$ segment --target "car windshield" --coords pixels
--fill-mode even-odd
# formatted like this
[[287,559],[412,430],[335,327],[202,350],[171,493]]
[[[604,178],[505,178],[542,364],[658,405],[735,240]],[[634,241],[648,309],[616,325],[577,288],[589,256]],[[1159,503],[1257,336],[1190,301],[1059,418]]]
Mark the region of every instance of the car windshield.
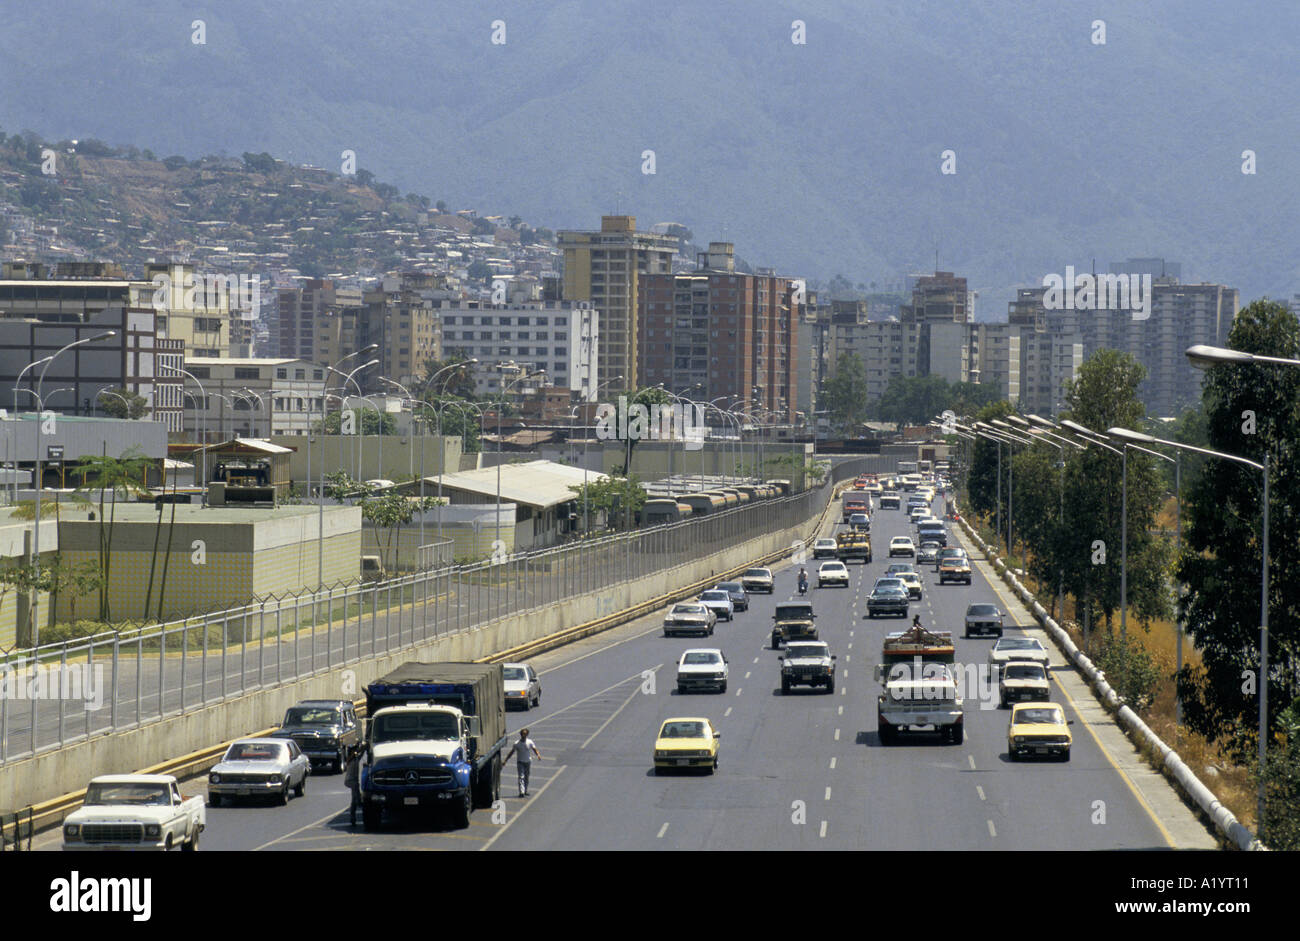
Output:
[[678,721],[667,721],[662,728],[660,738],[701,738],[705,736],[704,723],[696,721]]
[[839,562],[826,562],[821,567],[821,571],[837,571],[844,570],[845,568],[844,564]]
[[875,584],[875,588],[897,588],[902,586],[902,579],[895,577],[883,577],[878,579]]
[[823,644],[812,644],[803,643],[799,644],[789,644],[787,647],[787,658],[823,658],[829,656],[828,647]]
[[284,757],[285,746],[268,743],[235,743],[230,746],[224,757],[223,761],[278,761]]
[[1059,709],[1053,708],[1036,707],[1021,709],[1015,713],[1014,722],[1018,724],[1053,724],[1057,725],[1064,724],[1063,712]]
[[701,595],[701,601],[717,601],[726,602],[730,600],[730,596],[726,591],[716,590],[705,591]]
[[522,681],[527,679],[527,674],[525,669],[521,667],[508,667],[504,669],[504,679],[508,681]]
[[1045,675],[1042,667],[1035,664],[1015,664],[1008,667],[1005,672],[1006,679],[1011,679],[1032,680],[1045,679]]
[[283,726],[330,726],[339,724],[340,719],[337,711],[333,709],[314,707],[297,707],[288,709]]
[[835,545],[835,540],[832,538],[821,538],[816,541],[816,546],[826,548],[833,548]]
[[743,588],[739,583],[728,582],[724,583],[720,583],[717,587],[718,590],[726,591],[731,594],[739,594],[743,593]]
[[873,595],[884,596],[891,596],[895,595],[902,596],[906,596],[906,590],[901,585],[877,586],[873,591]]
[[888,572],[892,574],[911,573],[913,570],[910,564],[900,564],[896,563],[889,567]]
[[720,655],[710,652],[687,652],[683,657],[682,664],[715,664],[720,662]]
[[1032,638],[1013,638],[1003,638],[995,645],[996,649],[1007,650],[1042,649],[1038,641]]
[[997,616],[998,610],[993,604],[972,604],[968,606],[967,616]]
[[419,740],[456,740],[459,736],[458,722],[456,716],[443,712],[433,712],[423,713],[413,712],[378,716],[374,721],[372,738],[375,745],[387,742]]
[[91,783],[87,788],[83,805],[166,805],[170,804],[169,787],[163,784],[137,783]]
[[776,620],[785,620],[811,619],[812,615],[812,608],[808,605],[778,605],[776,609]]
[[769,571],[765,569],[749,569],[744,574],[745,577],[760,578],[767,578],[771,577]]
[[698,614],[702,613],[702,606],[698,604],[678,604],[674,606],[672,613],[677,614]]

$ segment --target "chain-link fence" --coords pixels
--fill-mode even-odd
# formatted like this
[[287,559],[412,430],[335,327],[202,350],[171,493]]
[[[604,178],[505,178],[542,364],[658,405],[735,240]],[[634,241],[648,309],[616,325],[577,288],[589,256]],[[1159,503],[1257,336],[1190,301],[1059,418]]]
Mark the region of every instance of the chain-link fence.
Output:
[[767,532],[804,526],[824,510],[837,482],[873,468],[878,456],[835,463],[818,486],[799,494],[753,503],[699,518],[579,541],[555,548],[501,556],[473,564],[444,566],[367,583],[356,583],[262,599],[240,607],[156,625],[43,646],[0,659],[0,764],[60,747],[96,734],[122,730],[255,690],[267,688],[580,596],[609,590],[612,586],[715,554]]

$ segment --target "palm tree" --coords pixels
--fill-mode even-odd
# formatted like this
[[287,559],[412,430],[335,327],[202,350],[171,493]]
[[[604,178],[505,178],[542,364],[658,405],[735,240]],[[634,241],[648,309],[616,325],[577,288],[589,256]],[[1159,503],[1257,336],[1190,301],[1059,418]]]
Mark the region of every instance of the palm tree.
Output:
[[[73,471],[82,479],[77,492],[99,489],[99,561],[101,577],[99,588],[99,620],[107,622],[111,619],[109,595],[112,555],[111,551],[118,498],[141,494],[148,495],[148,491],[141,483],[152,461],[136,448],[127,449],[118,459],[107,456],[106,447],[102,456],[82,455]],[[112,513],[106,527],[104,509],[105,492],[111,490],[114,496]]]

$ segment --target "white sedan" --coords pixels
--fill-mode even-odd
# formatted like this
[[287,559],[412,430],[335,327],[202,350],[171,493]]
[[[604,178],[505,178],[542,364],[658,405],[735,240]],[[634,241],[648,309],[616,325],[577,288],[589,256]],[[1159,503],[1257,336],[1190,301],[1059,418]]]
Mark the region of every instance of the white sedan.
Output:
[[849,588],[849,573],[844,563],[837,561],[829,561],[823,563],[819,568],[817,574],[819,588],[829,584],[838,584]]
[[901,536],[890,539],[889,554],[891,558],[896,555],[915,556],[915,549],[912,541],[909,537]]

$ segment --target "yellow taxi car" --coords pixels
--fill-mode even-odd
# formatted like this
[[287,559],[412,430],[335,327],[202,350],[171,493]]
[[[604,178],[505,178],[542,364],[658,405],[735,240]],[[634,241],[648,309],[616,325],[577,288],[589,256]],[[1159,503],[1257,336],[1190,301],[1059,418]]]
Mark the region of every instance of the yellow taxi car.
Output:
[[697,717],[684,717],[665,719],[659,731],[654,750],[654,770],[657,775],[667,769],[680,768],[705,768],[711,774],[717,768],[720,734],[709,719]]
[[1072,737],[1069,727],[1073,720],[1067,720],[1062,706],[1056,703],[1022,702],[1013,706],[1008,731],[1008,752],[1011,760],[1030,755],[1051,755],[1059,757],[1061,761],[1069,761]]

